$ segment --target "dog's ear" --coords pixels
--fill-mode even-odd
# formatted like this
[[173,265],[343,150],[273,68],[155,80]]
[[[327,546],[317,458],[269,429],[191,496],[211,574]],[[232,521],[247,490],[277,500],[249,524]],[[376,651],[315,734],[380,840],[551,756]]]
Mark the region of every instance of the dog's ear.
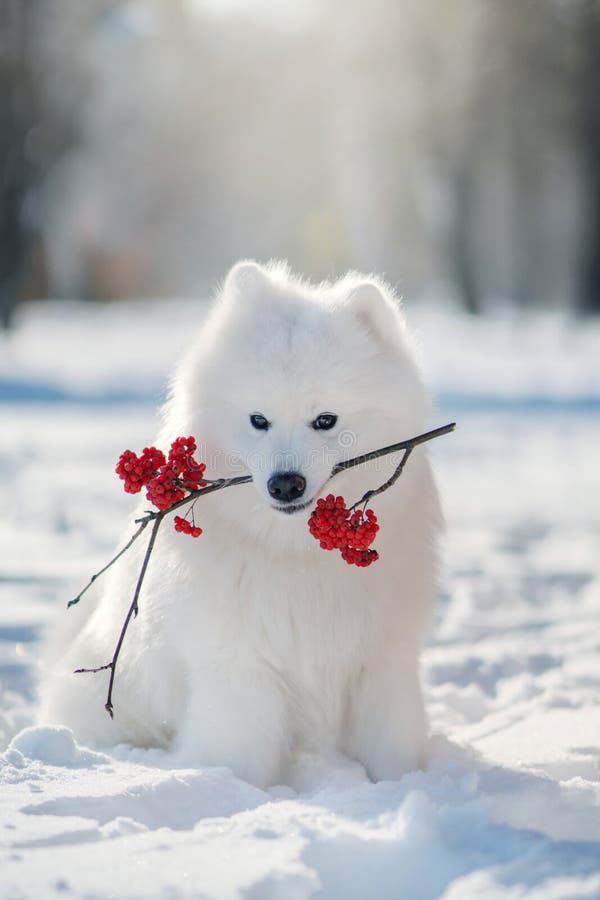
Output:
[[268,276],[264,269],[256,262],[252,260],[243,260],[236,263],[230,270],[226,278],[224,286],[224,291],[225,295],[254,295],[258,293],[268,285]]
[[347,294],[345,305],[359,321],[366,331],[383,341],[390,343],[396,339],[403,328],[403,319],[398,303],[384,286],[375,280],[365,279],[353,284]]

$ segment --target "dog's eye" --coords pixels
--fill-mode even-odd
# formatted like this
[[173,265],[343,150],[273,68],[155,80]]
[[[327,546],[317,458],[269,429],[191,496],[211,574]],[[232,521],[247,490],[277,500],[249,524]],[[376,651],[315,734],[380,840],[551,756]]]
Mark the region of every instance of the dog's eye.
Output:
[[270,422],[261,414],[251,414],[250,417],[250,421],[253,427],[259,430],[267,430],[270,426]]
[[328,430],[334,427],[337,421],[337,416],[329,413],[323,413],[316,417],[310,425],[316,430]]

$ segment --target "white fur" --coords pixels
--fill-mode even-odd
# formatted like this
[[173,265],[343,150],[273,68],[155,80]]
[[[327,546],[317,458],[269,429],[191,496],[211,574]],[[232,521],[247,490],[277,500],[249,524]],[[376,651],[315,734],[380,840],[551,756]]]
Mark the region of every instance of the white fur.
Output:
[[[132,592],[147,538],[142,538],[105,579],[103,592],[81,602],[79,630],[53,646],[53,662],[42,687],[42,720],[69,724],[81,740],[105,746],[120,742],[173,749],[179,762],[194,765],[226,765],[241,777],[262,787],[282,781],[298,752],[345,753],[362,762],[373,779],[393,779],[422,762],[427,731],[418,677],[419,652],[435,585],[436,541],[440,518],[436,491],[424,448],[414,451],[397,486],[372,501],[382,527],[375,543],[381,559],[366,570],[346,565],[337,552],[322,551],[306,529],[309,509],[289,515],[273,509],[266,482],[274,470],[296,468],[308,479],[304,501],[334,491],[352,502],[390,476],[395,462],[386,458],[327,480],[335,462],[416,434],[426,426],[427,404],[402,314],[389,289],[378,280],[352,273],[336,283],[311,286],[292,278],[284,265],[243,262],[233,267],[208,318],[175,376],[158,444],[164,448],[178,435],[195,434],[211,477],[251,471],[255,482],[213,494],[196,504],[196,518],[205,530],[199,540],[174,532],[168,516],[161,529],[142,592],[139,617],[130,626],[119,662],[114,693],[114,722],[103,711],[108,674],[75,676],[72,669],[108,662]],[[338,423],[332,431],[315,431],[309,424],[321,412],[337,413]],[[273,424],[267,432],[253,429],[248,418],[251,413],[263,413]]]

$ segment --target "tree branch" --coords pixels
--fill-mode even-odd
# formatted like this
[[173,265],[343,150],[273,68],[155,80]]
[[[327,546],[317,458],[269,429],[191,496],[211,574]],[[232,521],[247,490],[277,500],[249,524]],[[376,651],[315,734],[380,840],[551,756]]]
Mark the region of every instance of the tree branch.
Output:
[[432,430],[407,440],[375,450],[336,464],[332,471],[332,476],[343,470],[355,467],[377,458],[394,453],[400,450],[412,450],[419,445],[435,438],[454,431],[456,427],[456,423],[450,423],[446,425]]
[[133,616],[137,616],[139,610],[138,601],[142,585],[159,528],[167,511],[162,511],[156,515],[148,544],[132,600],[121,630],[111,662],[105,665],[92,669],[83,668],[75,670],[75,674],[95,672],[110,669],[110,676],[105,709],[113,719],[112,693],[116,671],[116,666],[123,642],[130,622]]
[[82,589],[78,595],[67,603],[67,608],[71,607],[79,602],[81,598],[93,584],[95,580],[110,568],[133,544],[141,534],[148,524],[156,515],[151,511],[146,517],[135,521],[141,523],[139,528],[124,547],[101,569],[93,575],[87,585]]
[[[112,693],[115,679],[117,663],[130,622],[139,612],[138,602],[144,579],[160,526],[166,515],[185,505],[213,492],[252,481],[252,475],[245,475],[215,480],[198,489],[190,491],[187,496],[167,509],[158,512],[148,511],[146,515],[135,521],[141,525],[125,546],[97,573],[77,596],[68,603],[68,607],[77,603],[97,578],[118,560],[132,545],[151,521],[153,522],[152,530],[139,575],[133,597],[119,635],[111,661],[98,667],[76,669],[75,674],[94,673],[110,670],[110,676],[105,709],[113,719]],[[397,467],[389,479],[377,488],[366,492],[360,500],[353,505],[352,509],[390,488],[399,478],[410,455],[417,446],[439,436],[452,432],[456,426],[455,422],[401,442],[363,454],[352,459],[338,463],[333,467],[330,478],[343,471],[363,464],[369,461],[403,450],[405,451]]]

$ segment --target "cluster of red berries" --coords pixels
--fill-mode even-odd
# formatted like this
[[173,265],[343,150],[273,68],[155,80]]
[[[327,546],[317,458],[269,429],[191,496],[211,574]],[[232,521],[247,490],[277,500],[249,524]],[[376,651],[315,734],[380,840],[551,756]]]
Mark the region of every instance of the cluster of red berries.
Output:
[[119,458],[115,471],[124,482],[124,490],[128,493],[138,493],[156,474],[166,462],[164,454],[155,447],[146,447],[139,458],[130,450],[124,451]]
[[336,549],[340,551],[343,559],[349,564],[365,567],[379,559],[378,552],[370,547],[379,529],[375,513],[370,508],[364,512],[358,510],[352,511],[346,507],[346,503],[343,497],[330,494],[326,498],[318,500],[315,508],[312,512],[308,522],[310,533],[319,541],[321,548],[328,550]]
[[174,520],[174,527],[175,531],[190,535],[195,538],[202,534],[202,529],[194,525],[186,519],[175,515]]
[[[130,450],[124,451],[119,458],[115,471],[124,482],[124,490],[129,493],[138,493],[145,487],[147,500],[162,511],[167,510],[176,503],[184,499],[188,491],[196,490],[206,485],[202,480],[206,464],[197,462],[193,457],[196,450],[196,440],[191,437],[177,437],[172,443],[167,457],[157,447],[146,447],[139,457]],[[201,535],[201,530],[180,517],[175,517],[175,529],[195,537]]]

